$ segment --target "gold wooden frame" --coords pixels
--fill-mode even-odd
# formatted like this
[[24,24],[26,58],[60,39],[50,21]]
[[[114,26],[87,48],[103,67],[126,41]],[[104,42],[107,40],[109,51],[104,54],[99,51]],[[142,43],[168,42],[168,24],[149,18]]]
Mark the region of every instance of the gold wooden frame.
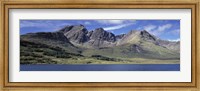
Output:
[[[164,90],[173,90],[180,91],[178,90],[184,91],[188,90],[195,91],[199,91],[200,89],[200,68],[199,64],[200,66],[199,56],[198,58],[200,48],[198,43],[199,39],[199,27],[198,29],[199,23],[199,1],[175,1],[177,2],[169,1],[165,1],[161,2],[157,1],[150,1],[140,2],[131,0],[121,1],[107,0],[109,1],[75,1],[72,0],[68,1],[61,2],[39,1],[40,2],[32,1],[20,1],[16,2],[10,1],[2,1],[1,8],[1,17],[2,15],[1,20],[2,25],[0,38],[2,41],[0,46],[1,50],[3,50],[1,53],[1,60],[0,64],[3,69],[0,74],[3,76],[0,80],[2,87],[0,90],[25,90],[30,90],[34,88],[34,89],[39,90],[47,90],[51,88],[62,90],[95,90],[93,89],[100,90],[154,90],[152,91],[157,90],[157,91]],[[24,83],[10,82],[8,81],[9,77],[8,70],[8,57],[9,59],[8,50],[9,50],[8,45],[8,40],[9,42],[8,36],[9,32],[8,25],[9,27],[8,19],[9,9],[14,9],[12,8],[17,8],[21,9],[26,8],[33,8],[37,9],[48,8],[81,8],[112,8],[116,9],[121,8],[125,9],[129,8],[129,9],[133,8],[154,9],[159,9],[157,8],[164,9],[180,9],[184,8],[191,9],[192,11],[192,66],[192,82],[172,82],[174,83],[166,82],[165,83],[151,82],[145,83],[141,82],[133,83],[135,82],[130,82],[110,83],[112,82],[102,83],[87,82],[79,83],[44,83],[27,83],[29,82]],[[37,88],[34,87],[39,87]]]

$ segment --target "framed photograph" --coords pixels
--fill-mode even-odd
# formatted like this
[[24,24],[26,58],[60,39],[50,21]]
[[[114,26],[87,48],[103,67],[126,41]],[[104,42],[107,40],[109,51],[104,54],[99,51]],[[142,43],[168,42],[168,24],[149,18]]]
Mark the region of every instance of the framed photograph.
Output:
[[184,2],[185,1],[169,2],[143,2],[127,1],[123,2],[119,1],[95,2],[88,1],[80,2],[64,1],[66,2],[36,2],[32,1],[26,2],[22,2],[2,1],[2,35],[3,41],[1,44],[3,51],[2,65],[3,71],[3,76],[2,81],[3,89],[16,88],[21,88],[25,89],[38,87],[43,88],[52,89],[75,90],[88,89],[111,90],[124,90],[128,89],[137,90],[153,89],[159,91],[164,88],[170,90],[199,90],[199,74],[198,48],[199,24],[199,6],[198,1]]

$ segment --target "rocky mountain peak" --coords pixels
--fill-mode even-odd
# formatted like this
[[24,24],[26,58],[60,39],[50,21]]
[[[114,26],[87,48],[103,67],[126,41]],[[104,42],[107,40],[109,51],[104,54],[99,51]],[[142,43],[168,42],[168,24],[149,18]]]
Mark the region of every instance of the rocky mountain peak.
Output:
[[102,33],[106,31],[102,28],[97,28],[96,27],[95,32]]
[[144,30],[140,31],[141,36],[142,35],[146,35],[144,36],[148,35],[151,35],[148,31]]
[[152,35],[148,32],[145,30],[141,31],[140,34],[141,38],[142,38],[148,41],[156,41],[157,38],[153,35]]
[[80,31],[87,32],[87,28],[86,30],[85,26],[81,25],[74,25],[70,31],[72,30],[73,31]]
[[71,30],[78,31],[82,31],[87,32],[87,30],[84,25],[80,25],[82,24],[78,25],[68,25],[64,27],[57,31],[65,33],[71,31]]
[[116,38],[114,34],[104,30],[103,28],[98,28],[92,31],[90,31],[87,33],[87,37],[89,37],[89,39],[87,43],[86,42],[87,47],[89,47],[87,46],[95,48],[104,47],[108,47],[113,46],[116,40]]
[[69,31],[74,27],[70,25],[68,25],[64,27],[57,31],[65,33]]
[[121,35],[116,35],[116,39],[118,40],[123,38],[126,34],[119,34]]
[[66,37],[71,41],[77,43],[83,43],[87,41],[89,39],[86,34],[88,33],[87,29],[82,25],[75,25],[73,26],[65,27],[65,32],[63,32]]
[[89,31],[87,34],[88,37],[92,37],[91,36],[94,31]]
[[94,40],[104,40],[110,42],[115,42],[116,40],[116,38],[114,34],[106,31],[102,28],[99,28],[95,29],[92,33],[92,34],[90,38]]
[[[158,43],[156,41],[157,38],[149,33],[149,32],[145,30],[141,31],[137,30],[131,30],[130,32],[123,36],[120,40],[118,39],[119,41],[117,44],[117,45],[130,44],[140,43],[140,41],[146,41],[154,43]],[[118,36],[116,37],[118,38]]]

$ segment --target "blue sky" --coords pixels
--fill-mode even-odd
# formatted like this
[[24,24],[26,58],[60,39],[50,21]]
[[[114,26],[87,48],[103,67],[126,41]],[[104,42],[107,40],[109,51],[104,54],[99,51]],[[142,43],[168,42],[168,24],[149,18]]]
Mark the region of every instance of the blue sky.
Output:
[[156,36],[161,39],[170,40],[174,41],[180,39],[180,20],[20,20],[20,34],[32,33],[37,32],[51,32],[56,31],[67,25],[77,25],[81,24],[85,26],[88,30],[89,31],[102,27],[106,31],[114,33],[115,35],[124,34],[125,34],[132,30],[145,30]]

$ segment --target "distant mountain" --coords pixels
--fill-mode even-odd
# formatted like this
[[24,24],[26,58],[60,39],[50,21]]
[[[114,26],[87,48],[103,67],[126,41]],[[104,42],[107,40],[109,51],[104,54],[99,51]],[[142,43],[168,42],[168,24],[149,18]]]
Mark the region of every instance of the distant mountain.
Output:
[[146,41],[155,43],[157,38],[146,31],[145,30],[141,31],[133,30],[131,31],[122,38],[118,43],[118,45],[128,44],[132,44],[137,43],[143,40]]
[[175,42],[162,40],[158,40],[159,45],[167,48],[176,52],[179,52],[180,54],[180,41]]
[[[136,57],[154,58],[159,59],[167,59],[171,58],[178,59],[180,54],[179,53],[179,42],[173,42],[162,40],[161,40],[153,35],[144,30],[142,31],[132,30],[127,34],[119,35],[115,36],[116,40],[117,41],[112,42],[113,44],[109,47],[103,47],[98,49],[94,49],[83,51],[83,54],[88,56],[89,55],[94,55],[92,54],[99,55],[115,57],[129,57],[127,58]],[[178,45],[175,45],[176,44]]]
[[131,31],[127,34],[122,36],[124,37],[120,38],[122,39],[118,41],[117,45],[130,44],[139,44],[145,42],[149,42],[155,44],[155,45],[164,47],[170,50],[172,50],[178,52],[180,51],[180,41],[176,42],[169,41],[165,40],[162,40],[151,34],[145,30],[141,31],[133,30]]
[[[144,30],[143,31],[133,30],[126,34],[116,35],[110,32],[106,31],[102,28],[97,28],[93,30],[89,31],[82,25],[69,25],[71,26],[66,26],[59,30],[55,32],[45,32],[31,33],[25,34],[20,36],[21,45],[20,50],[26,52],[27,52],[29,48],[30,50],[32,45],[35,45],[33,49],[36,48],[35,50],[45,51],[46,50],[55,52],[52,55],[62,56],[67,57],[64,55],[68,54],[75,57],[81,57],[83,56],[87,57],[91,57],[94,55],[100,55],[105,57],[120,58],[118,59],[125,58],[131,58],[164,59],[179,59],[180,57],[180,42],[173,42],[165,40],[162,40],[151,34],[148,31]],[[39,55],[43,55],[43,56],[49,53],[49,52],[45,54],[36,54]],[[45,47],[40,48],[42,44],[43,45],[47,46]],[[56,50],[62,51],[57,53]],[[60,53],[63,55],[58,55],[58,53]],[[51,52],[50,55],[51,57]]]

